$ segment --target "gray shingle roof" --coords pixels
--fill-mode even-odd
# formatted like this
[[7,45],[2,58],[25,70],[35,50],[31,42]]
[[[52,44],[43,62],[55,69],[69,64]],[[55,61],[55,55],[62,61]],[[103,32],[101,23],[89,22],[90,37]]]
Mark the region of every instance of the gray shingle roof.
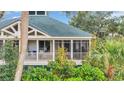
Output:
[[[64,37],[90,37],[93,36],[89,33],[78,29],[63,23],[57,20],[51,18],[47,16],[30,16],[29,19],[29,25],[47,34],[51,36]],[[0,21],[0,29],[4,28],[4,27],[8,26],[13,23],[19,21],[19,18],[15,18],[17,19],[4,20],[6,21]]]
[[15,18],[13,19],[8,19],[4,20],[6,19],[0,21],[0,30],[3,28],[8,26],[20,20],[18,19],[20,18]]

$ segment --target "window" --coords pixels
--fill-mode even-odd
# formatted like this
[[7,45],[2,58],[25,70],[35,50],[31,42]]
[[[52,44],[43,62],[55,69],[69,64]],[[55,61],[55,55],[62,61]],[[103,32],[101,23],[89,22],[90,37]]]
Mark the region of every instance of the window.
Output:
[[35,15],[35,11],[29,11],[29,15]]
[[37,11],[37,15],[45,15],[45,11]]
[[29,15],[46,15],[46,12],[44,11],[29,11]]

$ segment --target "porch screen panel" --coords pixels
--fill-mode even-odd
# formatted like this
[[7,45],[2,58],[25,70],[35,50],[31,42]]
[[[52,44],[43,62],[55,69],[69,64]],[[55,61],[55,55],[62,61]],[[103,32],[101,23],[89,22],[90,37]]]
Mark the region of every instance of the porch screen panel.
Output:
[[56,51],[60,48],[62,48],[62,40],[55,40],[55,51],[58,52]]
[[63,41],[64,47],[67,53],[66,54],[69,59],[71,58],[71,41],[69,40],[65,40]]
[[52,58],[52,54],[51,45],[52,47],[51,42],[53,41],[47,40],[43,40],[45,41],[39,40],[39,50],[38,54],[39,56],[39,60],[51,60]]
[[55,40],[55,50],[56,52],[55,53],[57,57],[57,50],[60,48],[64,48],[66,51],[66,55],[70,60],[71,56],[71,41],[69,40]]
[[78,40],[74,40],[73,43],[73,59],[80,59],[81,48],[80,47],[80,41]]
[[62,40],[55,40],[55,56],[57,56],[57,52],[59,48],[62,48]]
[[82,60],[88,52],[89,50],[89,41],[87,40],[74,40],[73,45],[73,59],[78,60]]
[[36,41],[37,40],[28,40],[27,52],[26,59],[30,61],[30,60],[33,61],[31,60],[36,61],[36,56],[37,48],[36,44],[37,46]]

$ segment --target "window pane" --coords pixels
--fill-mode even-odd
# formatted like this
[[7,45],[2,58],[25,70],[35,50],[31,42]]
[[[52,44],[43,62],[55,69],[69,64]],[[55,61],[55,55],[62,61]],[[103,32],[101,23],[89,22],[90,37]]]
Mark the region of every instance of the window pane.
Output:
[[37,11],[37,15],[45,15],[45,11]]
[[35,15],[35,11],[29,11],[29,15]]

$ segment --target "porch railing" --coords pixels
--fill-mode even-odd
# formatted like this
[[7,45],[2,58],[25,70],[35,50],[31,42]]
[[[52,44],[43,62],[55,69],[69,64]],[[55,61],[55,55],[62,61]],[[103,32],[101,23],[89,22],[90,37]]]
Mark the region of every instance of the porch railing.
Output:
[[[38,55],[38,59],[41,60],[52,60],[53,56],[53,52],[39,52]],[[85,55],[86,57],[87,52],[73,52],[73,59],[76,60],[80,60],[84,59]],[[26,59],[36,60],[37,58],[37,53],[35,52],[27,52],[26,55]],[[71,58],[71,52],[67,52],[66,55],[70,60]],[[55,58],[57,55],[57,53],[55,53]]]
[[[53,53],[51,52],[39,52],[38,55],[38,59],[41,60],[52,60],[52,59],[53,55],[52,57]],[[26,59],[36,60],[37,58],[37,52],[33,51],[35,52],[31,51],[33,52],[27,52],[26,55]]]
[[73,59],[76,60],[83,60],[86,56],[88,52],[73,52]]
[[52,60],[53,56],[53,52],[39,52],[38,54],[38,58],[42,60]]

